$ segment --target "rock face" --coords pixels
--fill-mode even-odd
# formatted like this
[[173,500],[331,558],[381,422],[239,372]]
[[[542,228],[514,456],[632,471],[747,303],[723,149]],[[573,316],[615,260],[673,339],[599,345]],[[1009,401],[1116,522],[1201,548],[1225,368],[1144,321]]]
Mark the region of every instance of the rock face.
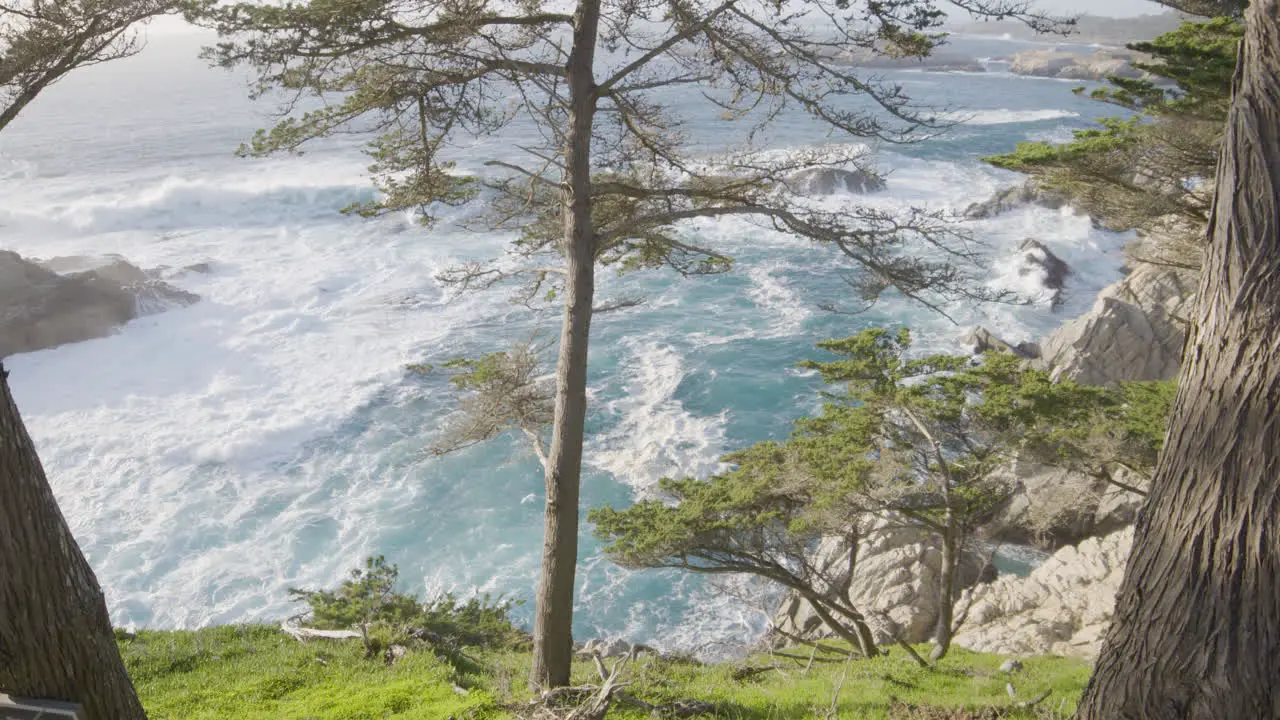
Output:
[[1059,209],[1067,204],[1067,198],[1059,193],[1041,188],[1031,181],[999,191],[989,199],[969,205],[962,214],[968,219],[986,219],[1013,210],[1032,205],[1053,209]]
[[86,258],[55,258],[42,265],[23,259],[15,253],[0,250],[0,357],[38,350],[108,335],[117,327],[137,317],[196,302],[199,297],[150,278],[145,272],[117,257],[104,258],[95,265]]
[[1051,78],[1078,80],[1102,80],[1110,76],[1126,78],[1140,78],[1145,74],[1129,64],[1136,57],[1132,54],[1112,51],[1099,51],[1087,56],[1056,50],[1027,50],[1015,54],[1011,60],[1010,71],[1015,74]]
[[886,185],[882,177],[858,169],[853,171],[836,168],[821,167],[802,170],[792,174],[786,181],[788,187],[795,193],[812,196],[823,196],[841,192],[863,194],[884,190]]
[[1195,279],[1185,271],[1143,263],[1138,265],[1126,278],[1102,290],[1090,311],[1058,328],[1042,342],[1042,358],[1037,361],[1039,367],[1052,370],[1056,377],[1066,377],[1085,384],[1110,385],[1120,381],[1167,380],[1175,377],[1179,368],[1186,329],[1186,316],[1194,300]]
[[1042,286],[1049,291],[1051,298],[1051,306],[1056,309],[1062,302],[1067,277],[1071,272],[1067,263],[1057,256],[1045,245],[1033,239],[1026,239],[1020,244],[1019,249],[1022,255],[1018,271],[1019,276],[1040,275]]
[[[986,527],[986,534],[993,540],[1047,547],[1059,547],[1116,531],[1133,524],[1144,500],[1143,496],[1122,489],[1105,481],[1071,471],[1016,459],[1009,467],[1003,470],[1014,489],[1009,499]],[[1144,489],[1147,480],[1134,473],[1122,472],[1117,480]]]
[[[879,643],[891,642],[896,634],[911,643],[923,642],[932,637],[938,613],[938,596],[941,547],[935,536],[918,529],[879,522],[861,544],[849,596],[850,602],[867,616]],[[798,597],[789,597],[783,604],[774,622],[784,632],[808,638],[830,637],[835,634],[821,622],[808,602]],[[820,567],[837,567],[836,563],[845,563],[848,555],[847,546],[839,539],[832,538],[822,542],[813,559]],[[961,561],[959,587],[968,587],[979,580],[983,569],[982,560],[973,554],[965,554]]]
[[[1005,576],[972,589],[967,620],[954,638],[955,644],[972,650],[1010,655],[1034,655],[1049,654],[1095,658],[1114,612],[1115,597],[1121,582],[1133,535],[1131,528],[1100,538],[1088,539],[1076,546],[1061,549],[1026,577]],[[962,597],[955,611],[961,614],[968,600]]]

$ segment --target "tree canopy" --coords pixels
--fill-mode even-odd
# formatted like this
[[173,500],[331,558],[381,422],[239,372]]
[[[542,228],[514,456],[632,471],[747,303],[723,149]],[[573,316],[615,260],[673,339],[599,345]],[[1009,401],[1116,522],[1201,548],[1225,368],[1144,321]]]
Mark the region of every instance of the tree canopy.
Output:
[[172,0],[0,0],[0,131],[10,124],[39,94],[75,69],[133,55],[142,48],[142,42],[135,30],[137,24],[155,16],[175,12],[178,4]]
[[[859,540],[871,517],[886,517],[921,528],[939,539],[943,549],[942,584],[936,658],[945,654],[953,627],[950,609],[956,596],[955,574],[960,553],[1010,496],[1014,485],[1007,468],[1019,455],[1030,454],[1043,462],[1083,468],[1105,467],[1117,457],[1149,471],[1155,452],[1149,447],[1168,411],[1166,383],[1139,383],[1117,390],[1056,381],[1008,353],[987,353],[981,358],[935,354],[911,357],[909,332],[877,329],[818,344],[839,359],[803,362],[840,392],[824,391],[828,401],[818,416],[797,420],[793,434],[785,442],[763,442],[724,457],[732,469],[705,479],[663,479],[659,488],[666,498],[644,501],[622,510],[605,507],[590,513],[598,535],[609,542],[605,552],[622,564],[635,567],[671,567],[706,573],[746,572],[797,591],[815,606],[833,631],[856,639],[863,610],[847,607],[848,586]],[[853,549],[848,568],[823,565],[812,554],[821,538],[837,538]]]
[[[891,288],[926,299],[980,295],[962,269],[979,255],[943,212],[817,207],[797,200],[788,179],[795,171],[816,167],[856,166],[874,172],[866,146],[841,143],[812,147],[784,157],[758,152],[760,138],[782,117],[804,113],[846,137],[897,144],[949,125],[942,115],[912,102],[900,84],[864,77],[835,57],[851,47],[898,55],[925,55],[942,42],[944,13],[930,2],[866,3],[820,0],[756,8],[735,2],[602,3],[591,105],[598,118],[591,135],[591,214],[597,262],[627,269],[667,266],[687,274],[725,271],[731,258],[692,240],[677,224],[687,218],[739,216],[839,248],[873,288]],[[191,19],[217,29],[227,40],[208,50],[205,57],[224,67],[247,65],[257,73],[254,96],[285,93],[284,118],[240,148],[248,156],[301,151],[310,141],[354,130],[369,133],[370,170],[381,192],[378,198],[346,209],[367,216],[412,208],[429,225],[441,208],[484,195],[489,209],[482,227],[518,233],[504,262],[466,264],[442,275],[442,279],[468,288],[518,277],[531,281],[517,295],[523,301],[557,296],[563,284],[556,257],[563,232],[561,201],[570,106],[567,83],[574,16],[527,3],[506,7],[485,2],[449,0],[410,5],[394,0],[318,0],[280,5],[219,4],[209,0],[187,4]],[[691,152],[685,110],[674,96],[714,112],[737,129],[719,152]],[[467,138],[518,130],[524,140],[485,162],[494,174],[481,177],[457,167]],[[971,14],[1019,18],[1037,28],[1055,28],[1060,21],[1034,12],[1018,0],[952,3]]]

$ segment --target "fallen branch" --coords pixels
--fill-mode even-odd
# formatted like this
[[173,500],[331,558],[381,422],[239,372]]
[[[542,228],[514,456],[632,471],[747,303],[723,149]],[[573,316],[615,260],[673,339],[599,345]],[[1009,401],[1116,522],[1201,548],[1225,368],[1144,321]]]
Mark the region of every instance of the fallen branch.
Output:
[[781,671],[776,665],[766,665],[764,666],[751,666],[739,668],[734,671],[731,676],[733,680],[741,682],[760,674],[771,671]]
[[844,661],[840,659],[816,657],[817,647],[813,649],[814,654],[809,657],[789,653],[781,651],[776,651],[772,653],[775,656],[794,660],[798,663],[802,661],[806,663],[806,672],[814,662],[821,663],[839,663]]
[[362,638],[362,634],[352,630],[324,630],[301,627],[293,617],[282,621],[280,627],[281,631],[302,642],[315,638],[330,639],[354,639]]
[[1016,691],[1012,683],[1007,683],[1006,690],[1013,702],[1013,707],[1017,708],[1026,709],[1031,708],[1037,705],[1047,698],[1052,693],[1052,689],[1047,690],[1034,699],[1021,701],[1016,701]]

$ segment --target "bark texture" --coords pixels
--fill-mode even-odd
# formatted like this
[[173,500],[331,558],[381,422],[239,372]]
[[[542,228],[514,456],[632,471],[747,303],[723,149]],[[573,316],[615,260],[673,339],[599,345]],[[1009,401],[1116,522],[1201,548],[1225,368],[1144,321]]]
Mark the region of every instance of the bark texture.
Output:
[[931,652],[930,659],[936,661],[944,658],[949,651],[953,635],[953,625],[956,579],[959,562],[958,532],[954,528],[950,510],[948,511],[947,526],[942,535],[942,549],[940,567],[939,609],[934,640],[935,645]]
[[1220,159],[1207,254],[1194,326],[1188,339],[1169,433],[1145,507],[1135,529],[1134,546],[1117,600],[1116,615],[1080,707],[1080,720],[1231,720],[1280,718],[1280,685],[1275,680],[1280,654],[1280,133],[1280,0],[1253,0],[1247,12],[1247,32],[1240,51],[1231,110]]
[[119,654],[101,589],[62,516],[33,445],[10,392],[3,366],[0,362],[0,691],[20,696],[76,702],[84,706],[89,720],[142,720],[146,717]]
[[533,661],[530,678],[531,687],[544,689],[569,685],[573,647],[572,622],[579,525],[579,496],[585,422],[588,349],[594,290],[595,234],[591,213],[591,134],[597,99],[593,67],[600,11],[600,0],[581,0],[574,14],[573,44],[567,63],[567,82],[570,94],[564,192],[565,237],[563,251],[566,263],[565,303],[557,369],[555,411],[545,479],[546,497],[542,567],[536,594]]

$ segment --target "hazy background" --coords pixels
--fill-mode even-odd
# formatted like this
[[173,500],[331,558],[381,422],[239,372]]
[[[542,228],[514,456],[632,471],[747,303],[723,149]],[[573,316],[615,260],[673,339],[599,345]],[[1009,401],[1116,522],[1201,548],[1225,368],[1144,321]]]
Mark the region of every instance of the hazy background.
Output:
[[[1150,0],[1041,0],[1036,3],[1037,7],[1054,13],[1071,14],[1080,13],[1119,18],[1134,17],[1146,14],[1158,14],[1164,12],[1166,8]],[[204,31],[188,25],[181,19],[165,17],[153,21],[148,28],[148,33],[159,34],[199,33]],[[952,15],[952,19],[957,22],[963,22],[969,20],[963,12],[957,10]]]

